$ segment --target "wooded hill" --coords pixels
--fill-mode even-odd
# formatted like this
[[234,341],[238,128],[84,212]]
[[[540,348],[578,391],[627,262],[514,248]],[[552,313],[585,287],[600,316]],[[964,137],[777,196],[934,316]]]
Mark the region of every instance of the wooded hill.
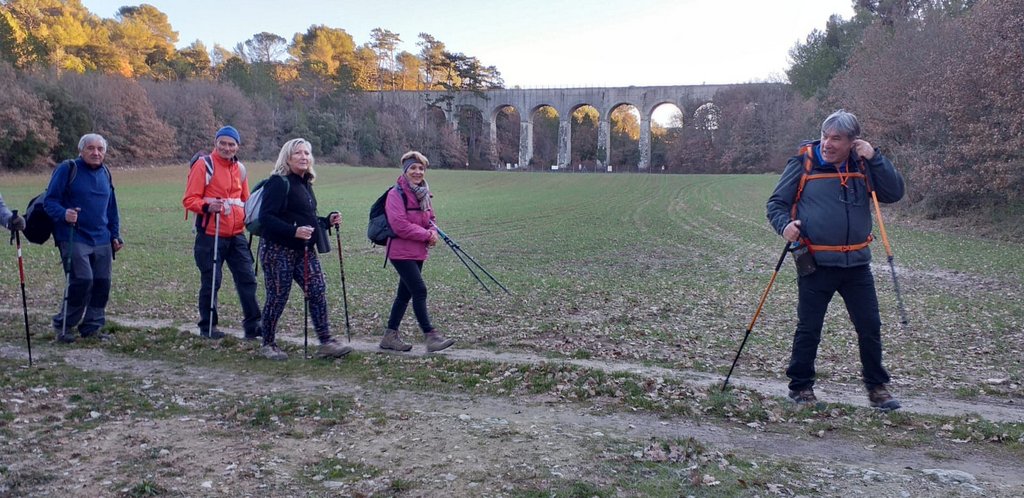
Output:
[[[463,111],[456,131],[434,116],[424,127],[400,111],[381,107],[365,98],[364,91],[410,90],[475,91],[503,87],[500,71],[472,56],[448,50],[443,43],[427,33],[417,34],[419,53],[396,52],[402,35],[377,27],[362,45],[343,29],[315,24],[288,39],[274,33],[260,33],[230,49],[197,41],[178,50],[178,34],[160,10],[148,4],[123,7],[113,19],[99,18],[75,0],[0,0],[0,134],[0,165],[5,169],[39,168],[74,154],[78,136],[89,131],[103,133],[111,142],[110,162],[132,164],[179,161],[206,147],[216,127],[228,122],[241,129],[245,158],[271,158],[284,140],[300,135],[312,141],[320,159],[372,165],[391,165],[402,151],[414,147],[427,153],[438,167],[486,168],[518,160],[519,112],[499,112],[497,157],[493,157],[478,113]],[[1024,188],[1024,0],[855,0],[854,19],[830,18],[825,30],[812,32],[790,51],[789,85],[753,85],[720,93],[711,106],[687,105],[678,126],[654,127],[651,162],[656,172],[779,172],[802,139],[816,139],[819,121],[835,108],[846,108],[860,116],[866,138],[891,156],[909,179],[909,201],[931,216],[982,206],[991,214],[1013,215]],[[635,171],[639,126],[635,115],[623,107],[612,116],[612,148],[606,161]],[[585,106],[573,114],[573,163],[589,165],[596,161],[596,111]],[[551,165],[556,153],[558,117],[551,108],[534,113],[534,165]]]

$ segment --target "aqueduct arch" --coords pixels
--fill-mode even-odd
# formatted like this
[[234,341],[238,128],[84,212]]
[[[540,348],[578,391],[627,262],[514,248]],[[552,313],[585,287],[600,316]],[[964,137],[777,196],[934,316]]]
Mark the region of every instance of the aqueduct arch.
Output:
[[[490,138],[491,148],[497,143],[496,115],[505,107],[512,107],[518,111],[520,118],[519,165],[528,165],[533,155],[533,113],[541,107],[550,106],[558,112],[559,122],[557,165],[561,168],[566,167],[571,159],[571,122],[573,111],[582,106],[591,105],[599,111],[598,148],[608,152],[610,144],[610,115],[612,110],[621,105],[632,105],[640,112],[639,169],[646,169],[650,166],[651,150],[651,117],[656,107],[669,102],[685,112],[689,102],[713,102],[716,92],[741,85],[687,85],[681,86],[619,87],[548,89],[502,89],[473,92],[408,91],[372,92],[381,104],[401,106],[417,120],[428,106],[441,107],[449,124],[456,127],[460,108],[473,107],[480,111],[485,131]],[[492,157],[497,157],[497,150],[492,150]]]

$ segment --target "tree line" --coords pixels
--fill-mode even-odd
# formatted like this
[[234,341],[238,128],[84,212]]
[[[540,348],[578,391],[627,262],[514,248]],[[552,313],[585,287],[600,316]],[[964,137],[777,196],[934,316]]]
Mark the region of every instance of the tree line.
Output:
[[788,76],[794,88],[816,105],[817,115],[842,105],[859,116],[869,141],[880,144],[908,179],[908,203],[930,218],[971,210],[1019,231],[1019,214],[1024,188],[1024,76],[1024,3],[1020,0],[856,0],[854,19],[831,18],[824,31],[815,31],[791,52],[793,63]]
[[76,0],[0,0],[0,83],[10,90],[0,97],[6,119],[0,127],[0,165],[9,170],[48,164],[74,153],[77,137],[88,131],[102,132],[111,141],[111,161],[150,162],[190,156],[196,149],[209,146],[211,134],[223,123],[232,123],[242,132],[249,157],[270,158],[283,140],[300,135],[310,139],[325,159],[379,165],[414,144],[445,164],[465,164],[466,152],[451,130],[441,129],[426,133],[401,112],[377,107],[362,94],[369,90],[408,90],[477,91],[504,86],[499,70],[470,55],[448,50],[444,43],[426,33],[418,33],[417,54],[397,50],[401,35],[380,27],[371,31],[369,41],[360,45],[345,30],[316,24],[288,40],[274,33],[260,32],[229,50],[217,44],[208,49],[200,39],[181,49],[174,48],[179,38],[163,12],[149,4],[122,7],[112,20],[93,15]]
[[[497,115],[498,144],[491,144],[478,111],[460,110],[458,128],[447,127],[439,111],[418,124],[402,110],[385,108],[367,97],[366,91],[408,90],[479,91],[504,86],[499,70],[469,55],[454,52],[428,33],[417,34],[418,53],[397,50],[402,36],[383,28],[374,29],[362,45],[343,29],[316,24],[288,39],[273,33],[259,33],[230,49],[215,45],[208,49],[201,40],[177,50],[178,36],[163,13],[149,4],[122,7],[112,20],[91,14],[78,0],[0,0],[0,114],[0,164],[7,169],[38,167],[74,154],[77,137],[90,130],[106,134],[112,145],[111,161],[140,163],[190,157],[193,151],[209,146],[210,136],[220,124],[231,123],[241,130],[248,158],[271,158],[282,141],[299,135],[309,139],[323,159],[369,165],[389,164],[404,150],[417,147],[441,167],[487,167],[518,162],[519,110],[504,110]],[[1024,3],[1020,0],[853,0],[855,14],[850,20],[835,16],[792,48],[784,83],[736,86],[716,94],[714,102],[685,102],[679,124],[652,127],[652,169],[672,173],[779,172],[802,139],[816,138],[820,121],[835,108],[844,107],[860,116],[867,140],[882,146],[908,177],[908,202],[931,216],[971,207],[1000,208],[1020,204],[1024,183],[1024,102]],[[611,117],[611,151],[598,150],[596,109],[584,107],[572,115],[572,164],[614,164],[635,169],[640,125],[635,114],[620,108]],[[557,153],[558,116],[549,108],[533,114],[535,166],[551,165]]]

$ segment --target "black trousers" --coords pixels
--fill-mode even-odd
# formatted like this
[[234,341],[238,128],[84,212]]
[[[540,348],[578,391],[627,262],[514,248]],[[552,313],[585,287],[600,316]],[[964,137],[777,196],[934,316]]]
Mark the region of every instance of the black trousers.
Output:
[[427,289],[421,274],[424,261],[406,260],[390,260],[400,278],[395,298],[391,310],[387,327],[397,331],[410,301],[412,301],[414,314],[423,333],[427,333],[433,330],[426,304],[427,298]]
[[882,343],[880,333],[881,323],[874,279],[869,265],[848,268],[819,266],[811,275],[798,278],[798,324],[795,332],[790,363],[786,373],[790,380],[789,389],[797,391],[813,386],[816,374],[814,365],[820,340],[824,319],[829,303],[836,292],[842,297],[857,334],[862,372],[862,380],[868,389],[890,382],[890,378],[882,363]]
[[[198,325],[201,332],[207,331],[211,323],[215,328],[219,322],[216,303],[211,311],[211,293],[218,293],[223,281],[222,266],[227,263],[233,278],[243,312],[243,327],[247,335],[252,336],[260,335],[260,322],[261,316],[256,294],[257,283],[254,272],[254,261],[246,239],[242,234],[231,237],[218,237],[218,243],[216,268],[213,261],[214,251],[214,237],[203,233],[198,233],[195,240],[194,251],[195,263],[200,272],[201,284],[198,300],[199,319]],[[216,273],[216,289],[213,289],[213,278]]]

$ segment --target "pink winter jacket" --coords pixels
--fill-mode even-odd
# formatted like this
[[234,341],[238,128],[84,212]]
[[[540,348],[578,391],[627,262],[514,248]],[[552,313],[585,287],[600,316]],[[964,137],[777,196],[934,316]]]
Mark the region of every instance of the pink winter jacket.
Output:
[[385,210],[389,223],[397,238],[389,239],[389,244],[387,249],[388,259],[424,261],[428,259],[428,248],[427,243],[430,239],[431,223],[436,219],[432,210],[422,211],[418,201],[404,175],[398,178],[398,185],[402,188],[407,204],[403,206],[402,198],[397,189],[391,189],[386,199]]

